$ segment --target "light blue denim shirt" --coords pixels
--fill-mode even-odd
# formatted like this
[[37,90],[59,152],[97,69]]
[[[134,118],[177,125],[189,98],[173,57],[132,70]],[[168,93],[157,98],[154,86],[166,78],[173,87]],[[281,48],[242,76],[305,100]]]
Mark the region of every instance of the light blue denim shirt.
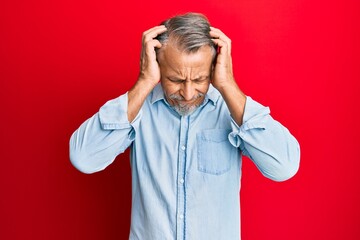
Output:
[[127,118],[127,93],[106,103],[97,113],[85,122],[73,134],[70,141],[70,158],[73,165],[83,173],[91,173],[102,170],[114,161],[115,157],[123,152],[130,146],[131,150],[132,190],[132,210],[130,236],[130,240],[223,240],[240,240],[240,201],[239,197],[241,174],[242,155],[248,156],[265,176],[276,181],[283,181],[293,176],[299,168],[300,151],[298,143],[285,127],[271,117],[269,108],[263,106],[248,97],[246,103],[242,126],[238,126],[231,117],[229,110],[219,92],[211,85],[202,105],[191,115],[182,117],[168,105],[160,84],[158,84],[146,100],[136,118],[130,123]]

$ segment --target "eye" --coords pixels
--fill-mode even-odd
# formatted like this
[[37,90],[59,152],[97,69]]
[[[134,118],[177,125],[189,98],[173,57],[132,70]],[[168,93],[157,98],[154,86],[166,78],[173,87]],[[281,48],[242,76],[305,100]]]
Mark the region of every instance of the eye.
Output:
[[169,78],[167,79],[173,83],[179,84],[183,83],[184,80],[180,79]]
[[201,84],[207,82],[209,78],[207,77],[203,77],[205,78],[194,79],[193,82],[197,84]]

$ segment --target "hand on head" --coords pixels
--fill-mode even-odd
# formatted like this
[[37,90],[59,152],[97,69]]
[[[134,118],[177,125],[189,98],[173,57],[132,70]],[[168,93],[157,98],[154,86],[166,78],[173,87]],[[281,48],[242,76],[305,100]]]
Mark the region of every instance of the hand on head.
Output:
[[161,48],[162,44],[155,38],[160,34],[167,30],[164,25],[160,25],[152,28],[144,32],[142,38],[142,46],[140,64],[140,72],[139,79],[147,81],[155,86],[160,79],[161,74],[160,73],[160,69],[158,63],[156,59],[156,53],[155,48]]
[[213,39],[212,38],[213,42],[217,45],[218,49],[217,57],[214,64],[214,68],[212,78],[212,83],[214,87],[218,89],[224,87],[229,81],[233,82],[234,80],[232,63],[231,50],[231,39],[226,36],[221,30],[213,27],[211,27],[210,35]]

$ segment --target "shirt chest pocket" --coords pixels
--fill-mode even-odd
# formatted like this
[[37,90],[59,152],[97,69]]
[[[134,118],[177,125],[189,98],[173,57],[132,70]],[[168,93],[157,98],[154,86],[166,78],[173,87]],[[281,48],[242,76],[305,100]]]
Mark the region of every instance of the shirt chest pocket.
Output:
[[231,145],[228,139],[228,135],[231,130],[225,129],[214,129],[210,130],[204,130],[198,133],[197,134],[197,144],[198,149],[197,158],[198,170],[205,173],[216,175],[220,175],[225,173],[229,171],[238,151],[235,147]]

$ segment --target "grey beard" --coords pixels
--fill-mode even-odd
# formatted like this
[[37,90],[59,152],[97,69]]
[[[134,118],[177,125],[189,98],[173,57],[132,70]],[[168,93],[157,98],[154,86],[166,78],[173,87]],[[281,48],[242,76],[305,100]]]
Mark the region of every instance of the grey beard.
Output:
[[[179,103],[171,107],[181,116],[186,116],[191,114],[202,104],[200,103],[193,105],[183,104],[176,102]],[[180,96],[175,94],[172,94],[168,97],[171,99],[177,101],[181,101],[185,100]],[[204,94],[200,93],[191,100],[195,100],[199,98],[204,96]]]
[[172,106],[172,107],[178,114],[182,116],[186,116],[191,114],[200,106],[198,105],[194,105],[190,106],[184,105],[185,106],[177,105],[176,106]]

